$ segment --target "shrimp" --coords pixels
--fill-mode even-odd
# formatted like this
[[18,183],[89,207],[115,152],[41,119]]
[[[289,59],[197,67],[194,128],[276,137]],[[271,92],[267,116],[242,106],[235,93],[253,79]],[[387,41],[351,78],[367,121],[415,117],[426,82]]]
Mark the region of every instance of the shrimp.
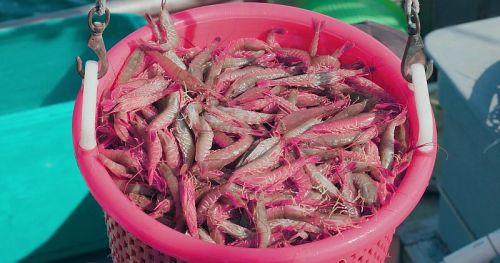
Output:
[[358,115],[366,109],[367,100],[364,100],[361,102],[350,105],[330,118],[329,120],[337,120],[344,119]]
[[174,125],[174,129],[173,134],[179,146],[182,158],[183,163],[187,165],[188,169],[192,165],[194,160],[195,154],[195,145],[191,131],[182,117],[178,116],[176,121]]
[[103,154],[98,154],[98,158],[103,165],[113,174],[120,177],[131,178],[132,176],[133,175],[129,174],[126,167],[120,164],[115,162],[107,157]]
[[253,142],[253,137],[249,135],[241,135],[238,141],[235,142],[227,147],[210,153],[200,165],[208,170],[219,170],[223,167],[233,162],[239,157],[250,147]]
[[173,170],[177,170],[180,166],[181,162],[181,155],[179,152],[179,147],[174,136],[170,130],[166,130],[164,131],[160,130],[157,132],[160,140],[161,146],[163,150],[163,154],[165,157],[166,164],[167,164],[169,168]]
[[290,114],[281,119],[278,123],[277,132],[281,133],[285,133],[297,127],[307,121],[312,119],[325,117],[331,114],[333,114],[346,104],[348,102],[345,100],[341,100],[332,104],[324,106],[320,106],[297,111]]
[[262,69],[258,71],[245,75],[234,82],[231,86],[226,93],[226,97],[231,99],[241,94],[246,91],[250,88],[254,86],[258,81],[274,79],[285,77],[290,75],[289,73],[281,69],[277,68],[275,69]]
[[241,178],[245,178],[251,176],[262,176],[267,173],[267,169],[273,168],[279,163],[279,159],[283,152],[283,146],[280,142],[268,150],[261,156],[255,159],[236,169],[230,179],[232,181],[237,181]]
[[311,181],[314,187],[324,189],[327,195],[333,198],[340,198],[341,194],[338,188],[324,175],[320,169],[313,164],[306,164],[305,169],[304,167],[305,170],[310,176]]
[[275,115],[273,114],[262,113],[240,109],[219,106],[218,109],[248,124],[258,124],[271,122],[274,119]]
[[160,175],[164,178],[167,183],[167,187],[172,197],[175,209],[175,219],[178,220],[182,215],[181,203],[180,199],[179,188],[179,183],[177,178],[171,168],[169,168],[165,163],[164,165],[163,163],[159,165],[159,169]]
[[122,84],[127,82],[133,77],[144,70],[146,64],[144,60],[144,53],[141,49],[137,48],[135,48],[133,52],[130,55],[125,62],[123,67],[118,76],[118,80],[117,82],[118,84]]
[[196,215],[195,198],[195,191],[193,182],[193,178],[187,173],[183,173],[181,168],[181,173],[179,185],[179,191],[183,213],[187,225],[191,236],[195,238],[199,238],[198,232]]
[[311,157],[301,158],[290,164],[282,166],[281,167],[262,175],[251,174],[247,176],[233,177],[230,179],[234,182],[249,188],[258,189],[263,190],[273,185],[283,182],[295,173],[299,171],[305,164],[319,162],[320,158],[316,156],[309,156]]
[[353,173],[352,175],[352,179],[355,186],[359,191],[361,196],[362,197],[364,202],[369,205],[373,205],[378,199],[377,192],[377,187],[374,180],[370,178],[367,174],[363,173]]
[[166,100],[167,104],[167,107],[151,121],[147,128],[148,131],[155,131],[169,127],[175,120],[180,111],[181,97],[181,93],[178,91],[169,95]]
[[224,133],[219,131],[215,131],[214,134],[213,142],[219,146],[219,147],[224,148],[234,143],[234,140],[230,137]]
[[395,128],[403,123],[406,119],[406,110],[403,110],[387,127],[382,136],[379,148],[381,162],[383,168],[388,168],[392,165],[394,154],[394,138]]
[[330,71],[315,73],[311,73],[283,78],[272,80],[273,79],[259,80],[257,81],[257,85],[262,88],[279,85],[287,86],[302,87],[308,87],[322,89],[321,86],[334,84],[342,81],[347,78],[357,76],[364,75],[368,74],[366,69],[353,70],[339,69],[335,71]]
[[228,54],[232,54],[240,50],[251,50],[255,51],[262,50],[269,50],[270,48],[267,43],[261,40],[253,38],[240,38],[240,39],[233,41],[228,45],[224,51],[224,52]]
[[318,45],[320,34],[325,22],[323,21],[314,21],[314,34],[313,38],[311,42],[309,53],[311,57],[315,57],[317,53]]
[[254,219],[258,240],[258,247],[260,248],[264,248],[268,246],[270,242],[271,236],[271,228],[267,219],[267,215],[265,206],[263,202],[259,200],[256,204],[255,206],[254,213]]
[[221,40],[218,36],[205,50],[201,52],[195,57],[194,58],[189,65],[189,70],[188,68],[189,73],[194,74],[192,75],[198,79],[198,80],[203,81],[203,71],[202,66],[206,63],[210,61],[212,54],[213,50],[218,46]]
[[209,124],[202,118],[201,120],[200,118],[200,129],[197,134],[196,143],[196,148],[195,159],[197,162],[201,162],[205,160],[205,158],[209,155],[211,147],[213,142],[214,134]]
[[279,43],[276,41],[275,36],[277,34],[283,35],[287,33],[287,30],[283,28],[272,28],[267,35],[266,40],[267,44],[271,47],[273,48],[277,48],[281,47]]

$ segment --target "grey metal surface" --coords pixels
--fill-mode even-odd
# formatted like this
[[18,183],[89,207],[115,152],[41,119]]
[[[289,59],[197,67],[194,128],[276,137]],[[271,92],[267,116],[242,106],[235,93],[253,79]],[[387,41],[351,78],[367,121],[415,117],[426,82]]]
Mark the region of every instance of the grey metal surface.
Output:
[[441,73],[446,74],[470,106],[472,110],[478,117],[482,119],[486,117],[485,125],[490,128],[496,133],[500,132],[500,127],[497,120],[494,119],[498,113],[498,102],[500,90],[500,17],[498,17],[437,30],[431,33],[426,37],[425,42],[427,50],[435,61]]
[[475,239],[482,237],[500,226],[500,212],[497,200],[500,196],[500,144],[496,144],[500,137],[500,107],[498,103],[500,92],[500,35],[498,31],[500,27],[500,17],[498,17],[437,30],[429,34],[425,41],[428,52],[437,64],[439,93],[443,114],[444,128],[440,131],[442,139],[439,144],[446,152],[447,158],[442,163],[442,172],[439,179],[441,196],[439,226],[440,234],[451,250],[455,250]]

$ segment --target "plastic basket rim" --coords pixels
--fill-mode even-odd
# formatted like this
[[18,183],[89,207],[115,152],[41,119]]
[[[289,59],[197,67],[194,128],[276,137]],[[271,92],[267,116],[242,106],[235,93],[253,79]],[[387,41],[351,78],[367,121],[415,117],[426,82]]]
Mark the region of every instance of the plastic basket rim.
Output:
[[[426,153],[415,151],[413,158],[403,181],[389,203],[368,221],[361,224],[359,228],[350,229],[337,236],[293,247],[260,249],[256,248],[243,248],[217,245],[195,239],[169,228],[149,217],[127,199],[114,184],[104,167],[97,160],[97,149],[86,151],[82,150],[78,145],[80,133],[79,116],[81,112],[81,89],[75,104],[73,119],[73,141],[78,164],[88,186],[94,197],[105,211],[113,217],[122,227],[147,244],[169,255],[181,258],[191,259],[195,258],[204,259],[211,254],[226,254],[228,258],[237,258],[249,260],[267,259],[291,260],[310,256],[332,254],[340,255],[354,252],[359,248],[365,247],[386,233],[395,229],[409,214],[421,197],[428,183],[434,164],[436,153],[436,125],[433,125],[434,132],[433,147],[431,151]],[[377,52],[381,52],[390,63],[400,65],[400,60],[386,47],[370,36],[352,26],[330,17],[317,13],[299,8],[274,4],[252,3],[226,3],[189,9],[172,15],[177,25],[184,22],[183,17],[195,17],[197,21],[206,21],[226,19],[232,17],[256,18],[273,16],[273,19],[305,25],[310,25],[311,19],[325,20],[326,25],[330,24],[341,29],[355,32],[362,39],[368,41],[371,49]],[[126,42],[145,34],[151,35],[150,29],[146,26],[135,31],[119,42]],[[198,256],[193,255],[192,248],[196,248]],[[404,82],[403,78],[399,76],[398,82]],[[415,179],[420,173],[424,178]],[[109,53],[111,58],[114,49],[112,48]],[[263,8],[267,9],[263,12],[259,11]]]

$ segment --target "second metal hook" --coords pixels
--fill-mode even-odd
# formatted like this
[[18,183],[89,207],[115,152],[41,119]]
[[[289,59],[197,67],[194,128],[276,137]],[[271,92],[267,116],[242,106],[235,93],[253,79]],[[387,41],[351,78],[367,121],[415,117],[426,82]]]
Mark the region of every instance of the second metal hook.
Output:
[[[89,37],[88,43],[88,47],[91,48],[98,57],[99,58],[100,66],[98,73],[98,78],[102,78],[107,72],[108,68],[108,61],[107,54],[105,46],[102,35],[104,31],[109,23],[110,19],[110,14],[109,9],[106,8],[105,13],[106,17],[104,23],[92,21],[93,15],[97,13],[97,8],[95,7],[89,11],[88,18],[88,24],[90,29],[92,33]],[[79,75],[84,79],[85,73],[83,67],[83,63],[80,57],[78,55],[76,58],[76,68]]]
[[410,66],[417,63],[424,65],[427,79],[429,79],[433,72],[433,61],[431,60],[428,61],[424,52],[424,44],[420,34],[421,33],[420,22],[418,15],[415,9],[416,8],[412,8],[410,13],[407,18],[408,26],[408,34],[409,34],[401,64],[401,72],[403,76],[408,82],[412,82],[411,71]]

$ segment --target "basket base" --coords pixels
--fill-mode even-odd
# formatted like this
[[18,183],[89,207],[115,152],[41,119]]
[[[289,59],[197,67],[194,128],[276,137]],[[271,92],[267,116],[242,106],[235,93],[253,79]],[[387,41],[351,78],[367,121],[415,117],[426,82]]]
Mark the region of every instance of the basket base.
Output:
[[[126,231],[112,218],[109,215],[105,214],[105,223],[106,223],[110,249],[113,262],[118,263],[132,262],[135,263],[150,263],[148,262],[160,263],[181,262],[149,246]],[[371,246],[336,262],[343,263],[357,262],[362,263],[380,263],[384,262],[387,256],[393,236],[394,232],[386,234],[383,238],[379,240]]]
[[127,263],[131,262],[136,263],[147,263],[151,262],[158,263],[165,263],[176,262],[175,259],[147,245],[122,228],[117,222],[105,213],[105,220],[109,242],[109,246],[111,250],[111,256],[114,263]]

